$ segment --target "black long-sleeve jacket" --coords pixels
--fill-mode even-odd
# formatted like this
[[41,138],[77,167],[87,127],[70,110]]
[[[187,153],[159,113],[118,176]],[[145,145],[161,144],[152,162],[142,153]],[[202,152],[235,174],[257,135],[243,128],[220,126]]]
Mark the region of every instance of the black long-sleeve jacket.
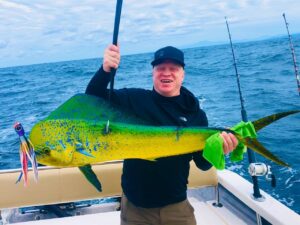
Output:
[[[190,167],[189,162],[193,159],[199,169],[206,170],[210,168],[211,164],[202,157],[202,152],[162,158],[152,161],[137,159],[128,159],[124,160],[122,179],[122,187],[125,194],[130,201],[137,206],[147,208],[160,207],[185,200],[187,196],[186,192]],[[113,91],[112,98],[112,102],[133,113],[138,117],[158,126],[178,126],[182,127],[193,126],[207,126],[208,122],[205,112],[200,109],[198,100],[186,88],[182,87],[179,96],[171,97],[163,97],[154,90],[148,90],[132,88],[126,88]],[[91,80],[86,89],[86,93],[108,99],[108,91],[107,87],[111,77],[101,67]]]

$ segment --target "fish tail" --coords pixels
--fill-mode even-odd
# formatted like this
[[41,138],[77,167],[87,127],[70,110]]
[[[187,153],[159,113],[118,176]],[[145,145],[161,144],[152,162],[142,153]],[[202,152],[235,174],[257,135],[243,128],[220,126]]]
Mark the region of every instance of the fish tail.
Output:
[[268,150],[255,138],[244,138],[242,141],[245,145],[254,151],[268,159],[273,161],[278,164],[282,166],[290,167],[290,165],[286,163],[272,153]]
[[300,110],[294,110],[292,111],[283,112],[279,113],[273,114],[269,116],[262,118],[252,122],[256,131],[258,131],[272,123],[280,119],[293,114],[298,113],[300,112]]
[[[236,137],[245,145],[254,151],[268,159],[273,161],[278,164],[282,166],[290,167],[290,165],[286,163],[272,153],[263,146],[256,138],[252,137],[240,138],[242,137],[238,136]],[[280,119],[293,114],[298,113],[300,112],[300,110],[292,110],[294,111],[290,111],[278,113],[259,119],[253,122],[252,123],[256,132],[267,126],[272,123]]]

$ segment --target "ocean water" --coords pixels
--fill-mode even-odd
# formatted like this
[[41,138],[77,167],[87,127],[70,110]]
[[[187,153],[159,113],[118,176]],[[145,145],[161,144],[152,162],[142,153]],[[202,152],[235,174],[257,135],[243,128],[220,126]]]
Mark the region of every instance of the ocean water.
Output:
[[[74,94],[84,92],[88,83],[101,64],[101,59],[93,59],[5,68],[0,69],[0,169],[20,168],[18,138],[14,131],[13,126],[16,121],[20,121],[28,132],[34,124],[45,117],[52,111]],[[249,120],[254,120],[275,113],[290,110],[300,109],[300,98],[298,94],[291,55],[287,38],[283,37],[261,41],[238,43],[235,47],[238,69],[241,79],[241,85]],[[185,49],[186,63],[186,76],[184,85],[193,92],[200,102],[202,107],[206,112],[211,126],[220,126],[229,127],[241,121],[239,97],[230,46],[226,44],[214,46]],[[259,178],[260,187],[287,206],[300,213],[300,114],[283,119],[265,128],[259,132],[259,140],[271,151],[285,161],[293,166],[289,168],[284,168],[264,159],[263,157],[256,155],[258,162],[265,162],[270,165],[277,179],[277,187],[273,188],[263,177]],[[139,87],[147,89],[152,89],[151,65],[152,53],[123,56],[115,81],[115,88],[130,87]],[[245,159],[238,163],[232,163],[227,159],[227,168],[236,172],[249,180],[247,155],[245,153]],[[295,35],[293,38],[297,55],[300,61],[300,35]]]

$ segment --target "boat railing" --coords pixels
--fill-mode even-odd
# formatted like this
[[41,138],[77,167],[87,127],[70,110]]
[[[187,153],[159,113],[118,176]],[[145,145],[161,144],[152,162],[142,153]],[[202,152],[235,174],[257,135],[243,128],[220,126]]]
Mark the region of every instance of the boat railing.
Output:
[[[32,170],[29,171],[29,185],[25,188],[22,182],[16,184],[16,181],[20,173],[20,170],[4,170],[0,171],[0,209],[9,208],[15,208],[31,206],[55,204],[100,198],[121,196],[122,192],[121,185],[122,161],[118,161],[101,164],[92,165],[93,170],[101,182],[103,191],[99,192],[87,181],[78,168],[70,167],[71,168],[41,167],[39,169],[39,179],[37,183],[34,182]],[[189,179],[189,188],[195,188],[211,186],[217,187],[218,183],[217,171],[213,168],[207,171],[202,171],[197,168],[194,163],[191,163],[191,167]]]

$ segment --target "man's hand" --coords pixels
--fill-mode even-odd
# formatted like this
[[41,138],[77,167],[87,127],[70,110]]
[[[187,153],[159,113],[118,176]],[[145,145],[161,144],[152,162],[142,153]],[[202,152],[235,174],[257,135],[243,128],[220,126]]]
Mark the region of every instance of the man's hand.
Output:
[[117,69],[119,65],[120,61],[120,51],[118,46],[111,44],[105,49],[103,59],[103,70],[106,72],[110,72],[111,70],[111,68],[113,68]]
[[232,133],[228,133],[223,131],[220,135],[223,140],[223,150],[224,154],[227,154],[231,152],[236,148],[238,144],[238,140],[237,139]]

